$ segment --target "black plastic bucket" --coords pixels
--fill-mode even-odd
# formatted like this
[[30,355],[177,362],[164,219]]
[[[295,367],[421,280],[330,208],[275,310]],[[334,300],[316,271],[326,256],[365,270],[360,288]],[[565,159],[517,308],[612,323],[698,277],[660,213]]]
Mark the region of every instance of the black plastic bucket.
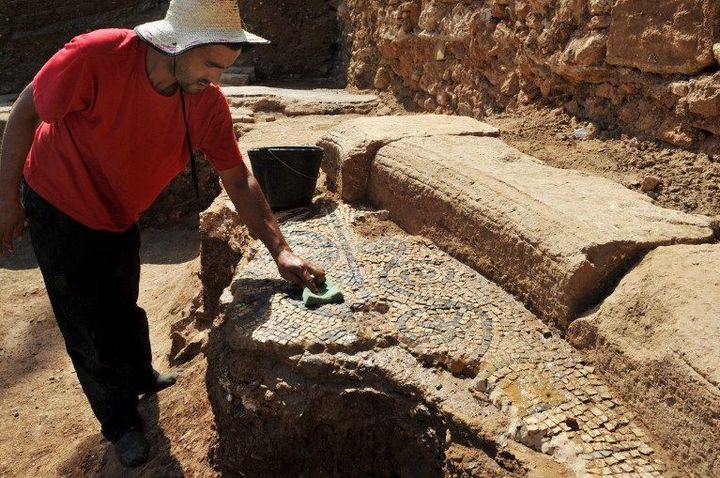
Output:
[[272,210],[278,210],[309,205],[312,201],[324,151],[321,147],[307,146],[280,146],[249,149],[248,154],[254,174]]

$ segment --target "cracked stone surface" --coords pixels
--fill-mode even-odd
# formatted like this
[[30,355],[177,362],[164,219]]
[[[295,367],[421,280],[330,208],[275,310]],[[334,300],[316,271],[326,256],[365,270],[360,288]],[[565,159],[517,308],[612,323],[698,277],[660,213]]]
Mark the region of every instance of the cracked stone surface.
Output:
[[306,309],[299,292],[280,280],[274,263],[263,247],[223,292],[224,323],[210,334],[208,384],[220,436],[220,460],[229,472],[253,473],[295,470],[314,476],[337,473],[347,476],[437,476],[441,472],[448,476],[662,476],[666,468],[636,418],[569,346],[501,288],[437,248],[427,239],[407,235],[387,220],[388,214],[326,202],[312,208],[285,213],[281,228],[296,252],[323,265],[345,294],[345,303]]

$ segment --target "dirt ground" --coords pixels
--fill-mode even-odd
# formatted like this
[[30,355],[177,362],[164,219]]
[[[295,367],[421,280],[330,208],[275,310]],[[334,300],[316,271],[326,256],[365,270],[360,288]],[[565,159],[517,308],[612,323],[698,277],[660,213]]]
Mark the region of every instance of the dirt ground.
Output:
[[[556,167],[584,171],[613,180],[631,189],[645,193],[663,207],[713,216],[720,215],[720,157],[688,151],[657,141],[650,141],[628,136],[616,130],[603,130],[591,123],[574,117],[561,108],[529,106],[521,109],[488,117],[486,121],[500,128],[502,132],[501,137],[509,144]],[[583,128],[588,134],[587,139],[577,139],[575,132]]]
[[[0,258],[0,450],[0,476],[127,476],[98,432],[98,427],[79,386],[56,326],[28,238],[27,236],[14,253]],[[648,176],[655,176],[662,182],[649,192],[663,206],[712,215],[720,214],[720,196],[716,194],[720,168],[717,159],[627,137],[611,132],[596,132],[588,139],[574,140],[574,129],[589,126],[559,110],[535,108],[489,117],[487,121],[500,127],[507,142],[556,166],[579,169],[608,177],[637,190]],[[139,476],[219,476],[212,463],[215,438],[213,417],[205,389],[205,363],[201,355],[185,365],[177,385],[155,397],[145,397],[141,403],[141,410],[148,429],[152,448],[151,462],[133,474]],[[187,217],[182,223],[162,230],[146,229],[143,234],[141,293],[140,304],[148,311],[156,367],[166,370],[172,325],[185,317],[192,299],[199,289],[199,240],[196,217]],[[245,148],[273,144],[313,144],[325,130],[350,116],[319,116],[288,118],[258,114],[258,122],[239,140]]]
[[[0,415],[3,425],[0,429],[0,476],[117,476],[126,475],[103,439],[78,382],[56,325],[27,235],[14,253],[0,258],[0,282],[2,289],[0,304],[0,385]],[[214,474],[207,458],[213,442],[213,417],[203,388],[204,376],[203,362],[190,363],[174,388],[157,395],[143,398],[140,407],[152,444],[152,461],[145,473],[151,469],[165,476],[210,476]],[[170,327],[187,313],[187,307],[199,285],[199,244],[196,218],[188,217],[180,224],[164,230],[146,229],[143,234],[140,305],[148,311],[155,366],[161,369],[168,369],[166,357],[170,349]],[[187,390],[188,384],[199,385]]]

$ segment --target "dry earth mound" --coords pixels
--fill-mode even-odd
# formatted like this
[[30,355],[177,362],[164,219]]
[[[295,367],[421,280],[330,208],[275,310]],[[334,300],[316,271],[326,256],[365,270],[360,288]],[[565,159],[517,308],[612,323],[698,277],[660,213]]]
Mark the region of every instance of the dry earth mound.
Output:
[[706,245],[661,247],[647,255],[640,264],[623,279],[615,291],[595,312],[573,323],[568,332],[568,338],[572,344],[583,350],[607,377],[611,378],[624,398],[631,403],[666,446],[684,458],[688,475],[700,477],[720,475],[720,353],[718,346],[720,338],[720,245]]

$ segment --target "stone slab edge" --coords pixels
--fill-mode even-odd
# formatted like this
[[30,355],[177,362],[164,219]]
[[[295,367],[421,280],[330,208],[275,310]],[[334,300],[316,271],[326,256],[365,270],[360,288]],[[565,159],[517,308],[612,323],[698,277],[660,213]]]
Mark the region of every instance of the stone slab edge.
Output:
[[[411,135],[393,135],[391,128],[386,137],[375,137],[359,128],[353,131],[361,137],[349,139],[349,132],[343,129],[352,124],[352,120],[340,125],[328,132],[317,144],[326,151],[321,168],[327,173],[328,188],[339,193],[344,201],[351,202],[364,199],[366,195],[372,162],[380,149],[392,143],[408,137],[457,136],[500,137],[500,130],[494,126],[464,117],[458,117],[446,116],[449,121],[455,119],[464,121],[468,123],[476,123],[475,129],[468,127],[467,131],[459,131],[455,133],[441,132],[435,133],[426,131]],[[414,118],[436,118],[442,115],[419,115]]]
[[232,107],[245,106],[257,111],[279,111],[288,116],[312,115],[317,114],[356,114],[368,113],[378,106],[379,101],[377,96],[368,94],[355,94],[342,90],[323,89],[299,90],[258,86],[226,86],[221,89]]
[[[456,196],[450,197],[440,192],[431,185],[419,182],[413,186],[412,179],[398,170],[397,165],[379,167],[374,160],[380,148],[373,153],[372,170],[368,187],[368,198],[373,205],[390,210],[392,219],[408,232],[428,237],[444,250],[500,285],[522,301],[545,322],[553,324],[564,332],[572,321],[587,308],[602,301],[621,277],[648,252],[660,246],[675,244],[698,244],[712,241],[714,231],[708,226],[707,234],[702,234],[699,227],[697,237],[669,237],[665,240],[657,238],[640,243],[617,241],[601,244],[591,250],[576,251],[594,257],[595,267],[572,268],[569,274],[555,259],[537,253],[530,239],[515,238],[515,242],[503,239],[503,230],[495,230],[491,218],[478,217],[477,211],[459,204]],[[404,207],[405,198],[423,194],[426,204],[422,212],[416,207]],[[424,190],[420,192],[412,188]]]

